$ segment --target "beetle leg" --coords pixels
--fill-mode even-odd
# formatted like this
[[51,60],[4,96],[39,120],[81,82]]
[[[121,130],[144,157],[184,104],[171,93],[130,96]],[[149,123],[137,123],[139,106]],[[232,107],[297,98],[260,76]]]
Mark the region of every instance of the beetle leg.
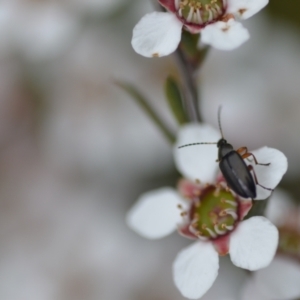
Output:
[[256,174],[252,165],[248,165],[248,169],[251,173],[252,170],[253,174],[255,183],[261,187],[267,190],[272,191],[274,190],[270,188],[268,188],[258,183],[257,177]]
[[239,153],[242,157],[243,155],[248,153],[248,148],[246,147],[241,147],[236,150],[238,153],[238,155]]
[[[248,157],[252,156],[252,158],[253,158],[256,165],[269,166],[270,164],[271,163],[261,164],[263,163],[258,163],[256,157],[255,158],[254,154],[251,153],[246,151],[247,152],[241,155],[243,159],[247,159]],[[244,148],[248,149],[245,147],[244,147]]]

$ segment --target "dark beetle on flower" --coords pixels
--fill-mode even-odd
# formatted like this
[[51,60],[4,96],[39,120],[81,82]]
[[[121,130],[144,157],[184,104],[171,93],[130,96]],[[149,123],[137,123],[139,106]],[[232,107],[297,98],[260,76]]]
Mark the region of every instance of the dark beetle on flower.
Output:
[[[181,148],[189,146],[211,144],[216,144],[218,148],[218,157],[217,162],[219,162],[219,166],[222,173],[227,183],[228,187],[232,189],[235,193],[244,198],[256,198],[256,184],[267,190],[273,191],[271,189],[263,186],[259,184],[253,167],[251,164],[247,166],[244,160],[252,155],[253,160],[256,165],[268,166],[271,163],[261,164],[263,163],[258,163],[254,155],[248,151],[247,147],[242,147],[236,150],[234,150],[232,145],[227,142],[224,138],[221,126],[220,118],[221,110],[221,105],[218,110],[218,123],[222,138],[218,142],[210,143],[205,142],[188,144],[178,147]],[[250,175],[252,170],[253,175],[254,176]]]

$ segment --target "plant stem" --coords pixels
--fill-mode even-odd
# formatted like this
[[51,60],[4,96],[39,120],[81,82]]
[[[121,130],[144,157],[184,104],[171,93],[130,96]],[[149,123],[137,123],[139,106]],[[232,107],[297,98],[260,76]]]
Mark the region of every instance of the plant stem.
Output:
[[[194,122],[196,123],[201,122],[201,118],[199,113],[198,102],[198,97],[197,88],[193,66],[188,62],[184,53],[180,47],[178,47],[174,54],[182,80],[184,97],[183,98],[184,106],[187,112],[188,117],[190,122]],[[161,11],[165,11],[163,7],[156,0],[152,0],[153,5],[156,9]]]
[[185,106],[188,115],[191,122],[201,122],[198,106],[198,96],[196,83],[193,68],[188,62],[182,50],[178,47],[174,54],[181,76],[183,82]]

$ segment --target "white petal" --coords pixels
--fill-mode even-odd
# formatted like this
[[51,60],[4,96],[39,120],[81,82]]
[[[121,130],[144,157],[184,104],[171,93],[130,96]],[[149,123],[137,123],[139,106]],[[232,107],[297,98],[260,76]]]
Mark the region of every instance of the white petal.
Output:
[[272,262],[267,268],[257,271],[254,275],[254,281],[256,288],[262,292],[266,299],[295,299],[300,297],[300,264],[296,261],[292,259],[280,256],[276,256]]
[[[219,272],[218,276],[212,287],[200,300],[242,300],[238,297],[240,288],[244,281],[248,278],[247,273],[243,269],[237,268],[232,264],[228,256],[219,257],[220,261]],[[251,298],[253,299],[258,300],[255,298]]]
[[183,207],[187,204],[180,197],[174,189],[170,188],[164,188],[146,193],[141,196],[136,203],[127,214],[127,223],[130,228],[138,233],[142,236],[151,239],[157,239],[168,235],[176,229],[176,225],[182,221],[182,217],[180,215],[180,211],[178,207],[180,203]]
[[232,234],[230,240],[230,256],[232,261],[236,266],[253,271],[263,268],[269,265],[275,254],[278,243],[278,230],[269,220],[264,217],[253,217],[240,223]]
[[184,297],[191,299],[197,299],[204,295],[212,285],[218,275],[219,263],[219,257],[211,243],[197,242],[182,250],[177,256],[173,265],[173,275],[175,284]]
[[258,12],[262,9],[268,4],[269,0],[228,0],[228,6],[226,12],[227,13],[231,13],[238,17],[242,19],[246,19],[252,16]]
[[[255,170],[256,175],[258,180],[258,183],[268,188],[274,189],[278,184],[287,170],[288,165],[286,156],[282,152],[278,150],[273,148],[264,147],[257,150],[251,151],[256,158],[259,163],[270,163],[270,166],[265,166],[255,165],[254,162],[251,163]],[[265,199],[271,195],[271,191],[264,189],[256,184],[257,191],[257,195],[256,200]],[[245,160],[246,163],[249,164],[249,161]]]
[[282,225],[286,222],[289,215],[295,208],[296,207],[292,200],[292,199],[289,194],[282,190],[278,189],[276,189],[273,193],[271,197],[268,202],[265,214],[268,219],[277,226],[281,226]]
[[174,150],[174,157],[176,166],[183,176],[189,179],[194,180],[198,179],[202,182],[206,183],[210,183],[214,182],[218,168],[218,163],[215,161],[218,157],[217,145],[198,145],[177,149],[181,146],[192,143],[203,142],[217,142],[220,138],[220,133],[212,127],[208,125],[189,124],[180,128]]
[[242,44],[249,39],[249,34],[247,29],[243,27],[241,23],[237,22],[231,19],[226,22],[220,21],[206,26],[201,32],[201,42],[208,44],[218,49],[223,50],[232,50],[238,47]]
[[182,23],[177,19],[176,15],[170,13],[158,12],[152,12],[144,16],[133,29],[132,46],[137,53],[146,57],[159,57],[168,55],[176,50],[180,41],[181,37]]

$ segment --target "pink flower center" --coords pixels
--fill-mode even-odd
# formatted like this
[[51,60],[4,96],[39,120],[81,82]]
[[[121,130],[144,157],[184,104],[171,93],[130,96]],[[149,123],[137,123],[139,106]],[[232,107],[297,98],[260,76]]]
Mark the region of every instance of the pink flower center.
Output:
[[226,0],[175,0],[175,6],[177,10],[179,17],[183,18],[186,22],[195,24],[199,25],[203,25],[207,23],[211,23],[220,19],[224,15],[226,7]]
[[240,219],[239,212],[239,199],[230,192],[219,186],[209,185],[201,191],[200,195],[192,199],[192,203],[189,211],[182,214],[186,219],[186,223],[180,231],[183,235],[192,237],[192,235],[198,238],[206,240],[209,239],[215,239],[226,234],[234,229],[237,223]]

